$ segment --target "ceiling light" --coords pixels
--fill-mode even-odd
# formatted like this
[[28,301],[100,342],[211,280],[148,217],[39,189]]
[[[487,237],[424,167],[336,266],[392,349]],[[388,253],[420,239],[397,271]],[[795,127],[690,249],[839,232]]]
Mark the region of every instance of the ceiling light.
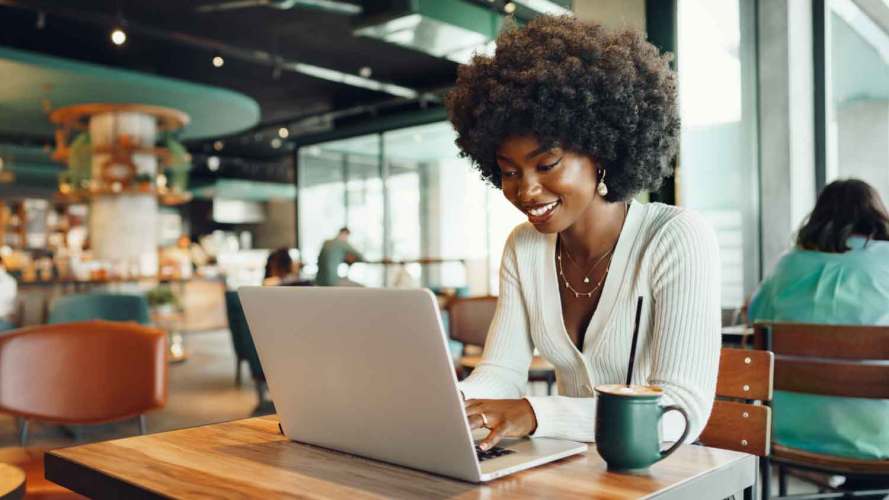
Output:
[[221,151],[224,147],[224,142],[219,140],[218,140],[213,143],[213,149],[216,151]]
[[217,55],[212,58],[212,65],[217,68],[221,68],[224,64],[224,60],[221,56]]
[[277,149],[281,147],[282,143],[281,139],[277,138],[273,138],[271,141],[271,147]]
[[110,34],[111,40],[115,45],[120,46],[124,44],[127,40],[127,36],[123,29],[119,28],[115,28]]
[[289,136],[289,132],[288,128],[284,127],[280,127],[278,131],[278,135],[281,139],[285,139]]
[[364,78],[369,78],[372,74],[372,70],[371,68],[367,66],[362,66],[359,71],[359,75]]
[[207,158],[207,167],[209,170],[214,172],[218,170],[220,166],[220,158],[217,156],[211,156]]
[[516,5],[512,2],[508,2],[504,7],[504,11],[508,14],[512,14],[514,13],[516,9]]

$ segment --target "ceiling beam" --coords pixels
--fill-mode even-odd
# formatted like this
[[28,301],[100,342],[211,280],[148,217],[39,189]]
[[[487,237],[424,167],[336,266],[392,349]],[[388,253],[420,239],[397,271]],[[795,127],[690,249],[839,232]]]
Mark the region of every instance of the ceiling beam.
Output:
[[[166,40],[189,46],[203,49],[246,62],[270,67],[275,71],[289,71],[324,80],[346,85],[375,91],[409,99],[422,97],[428,100],[438,100],[434,94],[425,95],[419,90],[319,66],[288,58],[262,50],[234,46],[218,40],[175,31],[157,28],[127,20],[125,29],[130,32],[157,39]],[[90,12],[78,9],[43,4],[39,2],[24,3],[17,0],[0,0],[0,5],[46,13],[62,17],[90,22],[111,28],[119,24],[120,20],[117,16],[96,12]]]

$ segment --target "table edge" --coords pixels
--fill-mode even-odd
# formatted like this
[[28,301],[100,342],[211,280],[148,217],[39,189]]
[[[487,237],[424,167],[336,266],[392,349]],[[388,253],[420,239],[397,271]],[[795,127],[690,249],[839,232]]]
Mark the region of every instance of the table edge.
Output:
[[96,498],[164,499],[171,498],[136,485],[113,475],[104,473],[57,454],[54,450],[46,453],[44,457],[44,474],[46,479],[87,497]]
[[[733,450],[726,450],[719,448],[714,448],[723,451],[733,451],[740,455],[736,459],[722,465],[720,467],[696,474],[671,485],[656,493],[645,496],[644,499],[650,499],[674,493],[678,490],[686,487],[691,482],[701,478],[703,476],[727,469],[733,467],[738,466],[739,462],[743,462],[752,460],[753,464],[753,482],[751,486],[755,486],[757,478],[758,456],[741,452],[737,452]],[[688,446],[699,446],[697,445],[685,445]]]

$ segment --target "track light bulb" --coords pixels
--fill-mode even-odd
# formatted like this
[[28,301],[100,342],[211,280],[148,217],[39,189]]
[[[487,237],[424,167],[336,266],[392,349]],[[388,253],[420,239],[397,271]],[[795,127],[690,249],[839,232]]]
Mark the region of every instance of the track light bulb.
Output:
[[127,40],[127,36],[125,32],[120,28],[116,28],[110,33],[111,40],[115,45],[120,46],[124,44]]

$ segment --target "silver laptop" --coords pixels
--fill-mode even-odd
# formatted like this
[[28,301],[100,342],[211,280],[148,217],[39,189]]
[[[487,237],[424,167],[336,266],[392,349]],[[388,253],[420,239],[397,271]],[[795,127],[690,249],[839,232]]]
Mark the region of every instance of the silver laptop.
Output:
[[498,446],[507,452],[480,461],[465,414],[435,297],[428,290],[380,289],[345,287],[242,287],[239,294],[284,432],[289,439],[472,482],[483,482],[585,451],[586,444],[562,440],[540,438],[503,440]]

